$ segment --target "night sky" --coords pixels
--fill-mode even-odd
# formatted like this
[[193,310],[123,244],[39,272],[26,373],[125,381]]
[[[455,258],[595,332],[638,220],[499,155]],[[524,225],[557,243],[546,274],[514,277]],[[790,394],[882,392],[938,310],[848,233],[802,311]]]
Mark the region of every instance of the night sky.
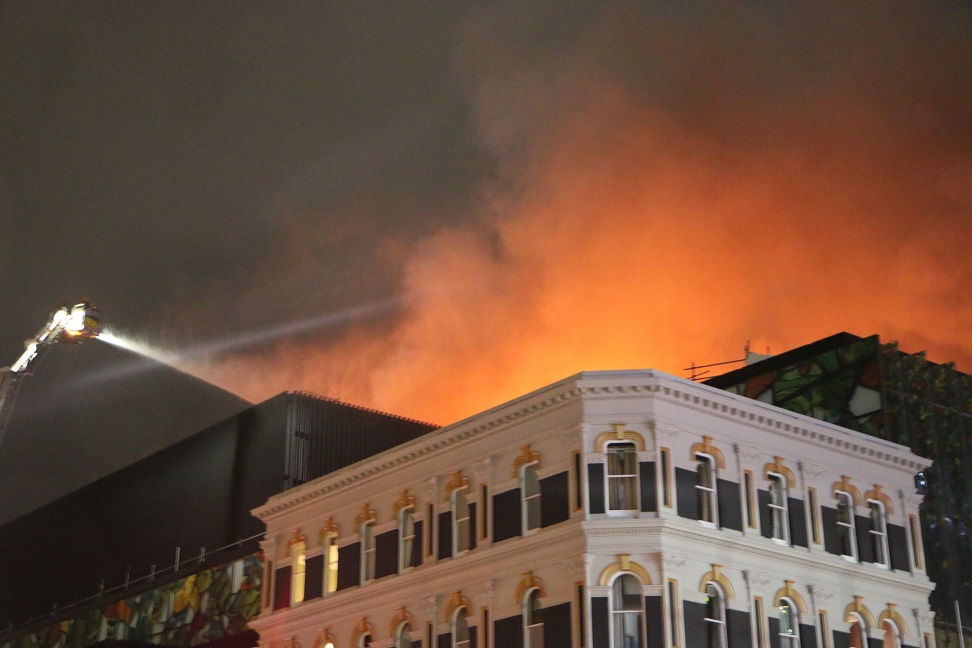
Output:
[[0,357],[7,366],[60,300],[92,299],[112,329],[183,355],[179,366],[254,401],[286,389],[304,389],[444,424],[582,369],[653,367],[683,376],[686,365],[739,358],[747,339],[756,351],[779,352],[843,330],[883,338],[972,372],[972,6],[968,3],[725,3],[447,2],[7,2],[0,4]]

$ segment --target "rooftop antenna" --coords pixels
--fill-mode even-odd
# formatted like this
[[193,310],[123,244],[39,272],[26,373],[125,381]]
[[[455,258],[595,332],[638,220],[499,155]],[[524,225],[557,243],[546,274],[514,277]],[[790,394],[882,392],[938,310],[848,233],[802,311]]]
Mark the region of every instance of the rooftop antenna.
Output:
[[684,368],[683,371],[688,371],[690,380],[695,381],[699,381],[710,373],[709,369],[713,367],[731,364],[745,363],[748,358],[750,353],[750,340],[746,340],[743,357],[740,359],[697,365],[692,361],[689,367]]

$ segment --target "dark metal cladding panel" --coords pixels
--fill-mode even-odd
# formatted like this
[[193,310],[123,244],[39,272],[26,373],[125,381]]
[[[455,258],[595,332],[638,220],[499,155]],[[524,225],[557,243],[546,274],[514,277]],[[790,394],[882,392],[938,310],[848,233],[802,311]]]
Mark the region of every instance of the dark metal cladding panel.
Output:
[[[749,647],[752,643],[752,638],[750,616],[748,612],[736,610],[727,609],[727,630],[728,642],[730,646]],[[808,644],[812,648],[816,645],[815,644]]]
[[589,463],[588,468],[589,513],[594,514],[600,514],[605,513],[606,507],[604,486],[605,474],[605,466],[601,463]]
[[610,625],[608,598],[604,597],[592,596],[590,600],[591,602],[591,616],[592,648],[611,648],[610,643],[610,636],[609,623]]
[[821,514],[822,528],[824,536],[824,547],[827,552],[836,555],[842,555],[842,550],[837,522],[837,512],[835,508],[821,506]]
[[318,555],[307,559],[305,569],[305,587],[304,600],[314,599],[322,596],[323,580],[323,555]]
[[[647,648],[666,648],[665,644],[664,629],[663,605],[661,597],[657,596],[645,596],[646,628]],[[569,646],[569,642],[562,645]]]
[[699,520],[699,510],[698,495],[696,487],[697,481],[697,475],[695,471],[675,467],[676,489],[678,515],[690,519]]
[[419,520],[414,522],[414,539],[412,549],[412,553],[410,559],[409,566],[416,567],[422,563],[423,547],[423,522]]
[[470,648],[477,648],[478,644],[478,637],[477,626],[470,626],[469,628]]
[[658,508],[657,503],[657,494],[655,474],[655,462],[639,462],[640,498],[640,510],[644,512],[657,512]]
[[520,536],[521,532],[521,499],[519,487],[496,494],[493,497],[493,538],[494,543]]
[[561,472],[542,479],[540,481],[541,527],[547,527],[565,521],[569,518],[569,481],[567,472]]
[[890,554],[891,567],[897,571],[911,571],[911,566],[907,538],[907,533],[905,527],[897,525],[887,524],[887,535]]
[[740,488],[739,483],[727,480],[717,479],[717,491],[720,527],[742,531],[743,527],[743,521],[740,496]]
[[874,552],[873,543],[870,531],[871,527],[871,522],[869,517],[861,516],[855,516],[858,556],[860,562],[864,562],[873,563],[875,559]]
[[290,566],[286,566],[277,569],[275,574],[274,583],[274,596],[273,609],[277,610],[290,607],[291,585],[292,571]]
[[683,601],[683,616],[686,639],[685,646],[696,646],[701,647],[706,645],[706,625],[705,621],[706,607],[704,604],[690,601]]
[[769,640],[770,648],[781,648],[781,643],[779,633],[780,629],[779,620],[774,617],[767,617],[767,623],[769,635]]
[[494,627],[495,646],[507,648],[523,648],[523,638],[522,617],[519,615],[496,620]]
[[375,538],[375,575],[376,579],[397,573],[398,569],[398,529],[393,529],[386,532],[379,534]]
[[438,519],[439,534],[438,537],[438,551],[437,556],[439,560],[452,557],[452,516],[451,512],[447,511],[439,514]]
[[564,603],[548,607],[543,609],[543,628],[544,646],[562,646],[569,648],[572,644],[571,603]]
[[360,577],[360,543],[357,542],[338,548],[338,567],[337,590],[342,590],[351,587],[359,585]]
[[799,624],[800,646],[807,646],[812,647],[816,646],[816,629],[813,625]]
[[808,537],[804,501],[794,498],[788,498],[788,514],[790,529],[790,538],[791,544],[795,546],[808,547]]
[[772,538],[773,534],[773,529],[771,509],[769,505],[771,500],[769,491],[763,490],[757,490],[757,499],[759,514],[761,529],[761,535],[766,538]]
[[834,630],[832,634],[833,636],[833,644],[834,648],[851,648],[850,642],[851,638],[849,633]]
[[473,502],[469,504],[469,513],[470,517],[469,522],[469,549],[476,549],[478,537],[477,524],[477,504]]
[[444,634],[438,635],[437,640],[437,644],[438,648],[451,648],[452,644],[452,637],[451,632]]

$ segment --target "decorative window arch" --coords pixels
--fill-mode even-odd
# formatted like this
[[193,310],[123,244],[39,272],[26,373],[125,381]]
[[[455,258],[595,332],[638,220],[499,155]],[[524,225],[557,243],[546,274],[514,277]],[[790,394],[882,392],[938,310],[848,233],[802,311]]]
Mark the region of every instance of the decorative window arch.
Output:
[[608,586],[617,574],[622,573],[629,572],[637,576],[640,581],[645,585],[652,585],[652,580],[650,574],[643,566],[636,562],[630,560],[630,554],[619,554],[617,561],[607,566],[601,573],[598,580],[599,585],[604,586]]
[[713,581],[708,581],[703,588],[706,596],[705,631],[706,641],[705,648],[727,648],[726,605],[726,596],[720,583]]
[[901,631],[894,621],[888,619],[882,621],[881,627],[883,632],[883,648],[901,648]]
[[452,613],[450,622],[451,638],[451,648],[470,648],[471,642],[468,621],[468,608],[464,606],[458,606]]
[[335,648],[335,639],[327,627],[322,627],[315,641],[313,648]]
[[711,564],[712,569],[701,577],[699,588],[699,592],[706,593],[706,585],[710,582],[714,582],[718,583],[723,593],[728,600],[732,600],[736,597],[734,588],[729,579],[722,572],[722,565],[716,564]]
[[625,423],[612,423],[612,430],[601,434],[594,440],[594,450],[599,453],[606,453],[608,444],[615,442],[628,442],[633,443],[637,451],[642,452],[646,450],[646,445],[644,437],[640,434],[631,430],[627,429]]
[[393,638],[393,644],[394,648],[411,648],[412,634],[415,624],[413,616],[403,607],[398,607],[396,612],[389,625],[389,633]]
[[303,602],[305,591],[306,555],[306,540],[299,529],[295,529],[291,538],[288,543],[288,553],[291,560],[291,606]]
[[892,622],[896,627],[899,632],[899,636],[908,634],[909,630],[908,626],[903,616],[898,612],[894,603],[888,603],[886,609],[881,612],[878,618],[878,623],[882,624],[886,621]]
[[844,621],[850,624],[851,647],[855,648],[856,642],[860,644],[859,648],[867,648],[867,639],[871,628],[875,627],[875,622],[874,617],[870,610],[862,603],[863,596],[854,596],[854,601],[845,608],[844,615]]
[[643,583],[637,576],[629,572],[621,572],[614,577],[611,583],[610,610],[611,621],[610,626],[611,648],[645,648],[645,621]]
[[367,648],[371,646],[374,636],[374,627],[363,617],[357,620],[355,627],[352,632],[351,645],[355,648]]

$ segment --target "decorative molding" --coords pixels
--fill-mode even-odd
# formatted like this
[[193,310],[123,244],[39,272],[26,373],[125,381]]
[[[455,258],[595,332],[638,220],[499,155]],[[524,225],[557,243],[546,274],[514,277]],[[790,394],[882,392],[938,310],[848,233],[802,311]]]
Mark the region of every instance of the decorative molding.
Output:
[[791,469],[783,465],[784,458],[776,455],[774,462],[765,464],[763,468],[763,478],[769,480],[770,473],[777,473],[785,478],[788,489],[796,489],[796,480],[794,474]]
[[369,503],[362,504],[361,512],[355,517],[355,524],[356,528],[360,528],[365,523],[377,523],[377,513],[375,510],[371,509]]
[[465,608],[468,614],[473,609],[471,603],[466,597],[462,595],[461,591],[455,591],[451,596],[445,606],[444,613],[444,620],[446,623],[450,623],[456,610],[460,608]]
[[612,431],[602,433],[595,439],[594,448],[596,452],[606,452],[608,444],[614,442],[630,442],[634,444],[638,452],[642,452],[646,450],[646,444],[643,436],[636,432],[626,429],[626,423],[612,423]]
[[534,589],[538,590],[541,598],[546,596],[546,590],[541,580],[536,578],[532,571],[524,573],[523,578],[518,585],[514,594],[513,602],[516,606],[522,604],[524,596],[528,591]]
[[864,503],[860,491],[855,486],[850,483],[851,477],[843,474],[841,481],[835,482],[832,486],[831,492],[833,497],[836,498],[839,491],[845,492],[851,495],[853,502],[855,506],[860,506]]
[[415,629],[416,625],[413,616],[403,607],[398,607],[395,614],[389,624],[389,635],[394,637],[396,633],[403,623],[408,623],[411,628]]
[[292,533],[287,545],[288,553],[290,553],[290,551],[295,545],[300,544],[304,544],[306,547],[306,538],[302,534],[300,528],[296,528]]
[[873,500],[881,502],[884,506],[886,515],[894,515],[894,505],[890,496],[886,493],[882,491],[882,486],[878,484],[875,484],[873,489],[867,491],[864,496],[866,500]]
[[375,634],[373,626],[367,621],[365,617],[359,617],[352,632],[350,645],[355,646],[363,644],[360,640],[364,635],[369,635],[373,641],[375,638]]
[[712,569],[703,576],[699,584],[699,592],[705,593],[706,587],[709,582],[715,582],[719,584],[725,593],[727,599],[731,600],[735,598],[735,590],[728,578],[721,571],[723,565],[715,564],[711,564]]
[[532,450],[531,445],[529,444],[521,447],[521,453],[513,462],[511,473],[511,478],[518,478],[520,473],[520,469],[524,466],[536,463],[539,470],[541,460],[539,452]]
[[318,538],[321,543],[326,536],[340,536],[339,528],[336,522],[334,521],[333,516],[328,516],[325,520],[324,524],[319,531]]
[[712,437],[708,436],[703,436],[703,441],[695,443],[691,446],[690,453],[690,459],[695,460],[696,455],[700,453],[710,455],[715,459],[717,467],[724,470],[726,466],[725,456],[720,449],[712,444]]
[[854,601],[845,608],[844,613],[844,621],[848,623],[855,621],[854,615],[859,616],[864,622],[866,626],[865,630],[869,630],[875,626],[874,619],[872,612],[862,603],[864,597],[855,595]]
[[637,576],[641,581],[643,585],[653,585],[652,580],[649,572],[642,565],[630,560],[630,554],[619,554],[617,561],[607,566],[601,573],[598,579],[599,586],[608,586],[615,575],[624,572],[630,572]]
[[883,625],[883,622],[887,620],[892,622],[897,628],[899,635],[903,636],[909,634],[908,626],[903,617],[896,609],[896,604],[892,603],[886,603],[886,609],[881,612],[878,619],[879,625]]
[[777,591],[774,596],[774,605],[778,607],[784,597],[792,601],[796,606],[801,614],[806,614],[808,610],[807,604],[801,595],[793,587],[794,581],[790,580],[784,580],[785,586]]
[[[321,477],[271,498],[268,503],[252,511],[257,518],[265,520],[329,494],[353,487],[364,481],[446,450],[467,440],[487,435],[548,410],[560,409],[576,399],[606,400],[621,398],[658,399],[763,429],[779,435],[783,444],[786,439],[799,439],[818,447],[858,457],[905,472],[915,473],[929,467],[930,461],[915,456],[906,450],[875,439],[863,439],[853,432],[832,424],[776,409],[763,403],[652,371],[616,372],[585,372],[473,418],[434,431],[391,452],[387,452],[353,470],[341,470]],[[603,379],[641,381],[634,385],[591,385],[584,382]]]
[[464,476],[460,470],[457,470],[452,473],[450,481],[445,486],[443,490],[443,502],[450,502],[451,494],[456,490],[469,487],[470,481],[468,477]]
[[663,554],[662,560],[665,565],[672,568],[678,568],[683,567],[687,563],[687,559],[685,557],[678,554]]
[[318,636],[315,641],[314,648],[326,648],[329,644],[333,646],[335,642],[334,638],[327,627],[320,628]]
[[416,505],[416,497],[409,495],[408,490],[406,489],[401,492],[398,500],[396,500],[393,506],[394,516],[397,519],[400,512],[404,509],[415,509]]
[[750,572],[750,582],[756,585],[763,586],[767,585],[771,583],[770,575],[764,572]]

